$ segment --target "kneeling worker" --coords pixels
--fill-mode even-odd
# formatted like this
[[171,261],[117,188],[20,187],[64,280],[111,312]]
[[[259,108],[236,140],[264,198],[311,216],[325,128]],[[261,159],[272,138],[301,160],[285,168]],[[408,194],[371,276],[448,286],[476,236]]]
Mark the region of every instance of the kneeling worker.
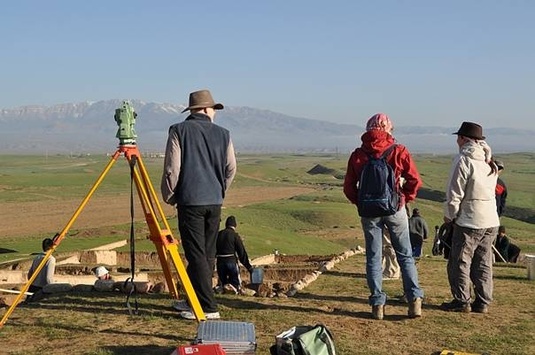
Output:
[[218,277],[221,285],[224,288],[238,293],[241,287],[240,281],[238,259],[250,273],[253,268],[250,263],[249,258],[244,246],[241,238],[236,231],[237,224],[234,216],[229,216],[226,221],[225,225],[225,229],[221,230],[218,234],[216,246],[217,268]]

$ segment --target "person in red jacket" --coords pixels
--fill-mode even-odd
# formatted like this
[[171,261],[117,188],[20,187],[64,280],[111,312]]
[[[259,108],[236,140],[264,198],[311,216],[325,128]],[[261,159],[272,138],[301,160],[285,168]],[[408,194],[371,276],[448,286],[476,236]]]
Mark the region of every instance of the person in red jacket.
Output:
[[503,173],[504,169],[504,162],[497,160],[493,160],[498,169],[498,177],[496,186],[495,191],[497,208],[498,216],[501,217],[505,211],[507,195],[507,188],[503,180],[499,176]]
[[370,217],[360,217],[364,233],[366,248],[366,273],[367,281],[371,294],[368,301],[372,307],[372,318],[377,319],[382,319],[384,315],[384,308],[386,301],[386,295],[382,288],[382,228],[387,227],[390,232],[392,244],[396,252],[398,262],[401,268],[404,291],[409,303],[408,317],[413,318],[420,317],[423,292],[419,285],[417,271],[413,257],[409,234],[408,220],[405,205],[415,199],[422,182],[411,155],[405,146],[397,143],[392,135],[393,127],[392,122],[386,114],[378,113],[369,119],[366,126],[366,131],[361,137],[362,145],[353,151],[348,161],[344,184],[344,194],[355,206],[358,202],[359,182],[363,168],[369,159],[368,155],[378,157],[395,143],[395,146],[386,158],[387,163],[393,168],[400,198],[398,209],[393,215]]

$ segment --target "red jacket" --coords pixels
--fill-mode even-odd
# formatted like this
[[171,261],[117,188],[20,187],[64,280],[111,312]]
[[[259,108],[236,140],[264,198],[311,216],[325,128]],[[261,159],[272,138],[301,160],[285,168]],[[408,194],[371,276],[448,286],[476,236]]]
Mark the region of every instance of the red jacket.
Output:
[[[347,167],[344,183],[344,194],[353,204],[357,204],[358,191],[357,184],[360,179],[363,166],[368,160],[367,153],[378,158],[387,148],[396,143],[394,138],[389,134],[383,131],[373,130],[365,133],[361,136],[362,143],[361,147],[355,149],[350,156]],[[405,146],[398,144],[387,158],[387,162],[394,168],[397,186],[401,186],[400,181],[400,177],[404,178],[404,182],[401,188],[401,195],[400,208],[409,202],[413,201],[416,197],[418,190],[422,184],[421,179],[411,155]]]

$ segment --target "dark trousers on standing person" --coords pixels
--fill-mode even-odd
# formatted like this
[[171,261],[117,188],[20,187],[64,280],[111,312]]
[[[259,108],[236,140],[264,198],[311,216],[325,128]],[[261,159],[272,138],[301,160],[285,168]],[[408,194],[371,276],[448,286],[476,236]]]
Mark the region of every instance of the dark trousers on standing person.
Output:
[[221,212],[221,205],[208,205],[206,206],[178,206],[178,219],[180,236],[186,259],[188,263],[186,270],[199,301],[203,311],[209,313],[218,311],[217,303],[214,294],[212,286],[212,277],[214,268],[216,251],[216,240],[219,228]]

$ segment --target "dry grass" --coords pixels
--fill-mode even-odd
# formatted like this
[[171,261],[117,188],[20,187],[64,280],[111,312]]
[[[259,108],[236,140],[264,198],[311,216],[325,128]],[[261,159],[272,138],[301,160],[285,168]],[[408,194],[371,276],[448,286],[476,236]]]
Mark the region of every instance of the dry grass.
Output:
[[[262,298],[222,295],[218,297],[222,317],[226,320],[247,321],[255,324],[259,354],[267,354],[276,334],[295,325],[325,323],[334,334],[339,354],[432,354],[445,349],[477,353],[506,354],[535,354],[535,322],[534,283],[527,280],[525,267],[495,266],[495,301],[488,314],[464,314],[443,312],[439,308],[440,303],[450,298],[445,272],[445,261],[439,257],[423,258],[418,265],[421,283],[426,293],[423,318],[413,320],[406,318],[406,305],[391,298],[387,305],[385,320],[379,321],[370,319],[370,307],[367,303],[368,292],[364,275],[364,256],[356,255],[340,263],[332,270],[320,276],[318,280],[292,298]],[[140,315],[130,316],[125,305],[125,296],[117,294],[92,294],[60,295],[43,300],[40,304],[19,306],[0,332],[1,352],[8,354],[49,353],[62,354],[170,354],[175,346],[190,342],[196,334],[197,322],[180,320],[170,306],[170,301],[166,295],[146,295],[139,298]],[[391,297],[402,294],[400,281],[387,281],[384,288]]]

